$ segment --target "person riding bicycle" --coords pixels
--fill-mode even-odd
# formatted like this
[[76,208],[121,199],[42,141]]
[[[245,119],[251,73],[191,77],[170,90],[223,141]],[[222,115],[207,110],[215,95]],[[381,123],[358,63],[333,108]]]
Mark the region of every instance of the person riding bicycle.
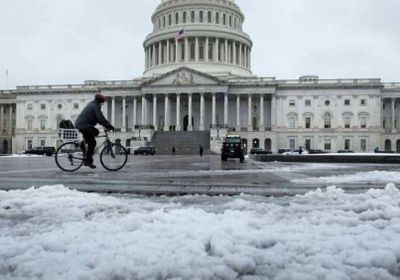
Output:
[[105,96],[98,92],[95,96],[94,100],[89,103],[83,110],[78,117],[75,123],[75,127],[82,133],[84,139],[88,146],[86,154],[86,159],[84,165],[89,167],[93,169],[97,167],[93,163],[93,154],[97,143],[96,142],[95,137],[99,135],[99,130],[94,127],[98,124],[103,126],[108,130],[114,130],[114,128],[107,120],[104,116],[101,110],[101,107],[106,100]]

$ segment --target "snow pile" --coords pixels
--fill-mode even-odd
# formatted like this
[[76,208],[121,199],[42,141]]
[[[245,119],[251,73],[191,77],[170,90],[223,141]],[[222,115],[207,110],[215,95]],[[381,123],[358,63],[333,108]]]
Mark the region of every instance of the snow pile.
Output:
[[400,172],[388,171],[371,171],[369,172],[360,172],[353,174],[346,174],[338,176],[318,177],[302,179],[295,179],[290,182],[297,183],[330,183],[334,184],[345,183],[366,182],[379,183],[400,183]]
[[400,279],[400,192],[392,183],[383,190],[371,190],[362,194],[347,194],[333,186],[325,191],[318,190],[301,196],[281,198],[267,198],[251,196],[221,197],[190,196],[169,198],[111,197],[78,192],[59,186],[50,186],[22,191],[0,192],[0,279],[195,279]]

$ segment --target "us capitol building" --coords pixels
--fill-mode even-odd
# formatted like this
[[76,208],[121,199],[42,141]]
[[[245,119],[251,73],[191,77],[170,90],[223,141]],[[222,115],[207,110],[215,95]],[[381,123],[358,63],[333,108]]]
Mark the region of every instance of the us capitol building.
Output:
[[242,30],[244,15],[233,0],[163,0],[151,17],[155,29],[144,40],[145,67],[143,76],[132,80],[104,81],[87,81],[78,85],[41,85],[17,86],[15,90],[0,90],[0,153],[19,153],[29,148],[39,146],[58,146],[58,123],[63,119],[75,120],[80,112],[99,89],[108,98],[102,111],[117,129],[114,137],[124,145],[133,148],[158,139],[161,144],[179,135],[188,135],[193,139],[206,139],[206,147],[218,153],[222,139],[227,131],[234,131],[242,136],[246,149],[258,147],[276,152],[280,148],[295,148],[299,146],[335,152],[340,149],[359,151],[372,151],[375,147],[400,152],[400,83],[382,83],[380,79],[320,79],[316,76],[303,76],[296,80],[281,80],[258,77],[251,72],[253,43],[249,35]]

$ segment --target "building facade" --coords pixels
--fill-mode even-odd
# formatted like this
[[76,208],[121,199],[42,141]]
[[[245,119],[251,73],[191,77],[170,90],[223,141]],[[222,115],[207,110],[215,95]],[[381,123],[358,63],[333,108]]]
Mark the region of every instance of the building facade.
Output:
[[133,80],[107,81],[88,81],[79,85],[17,86],[16,90],[0,91],[0,139],[3,143],[1,154],[11,150],[17,153],[34,146],[56,146],[58,142],[57,126],[61,119],[75,120],[82,109],[91,100],[98,89],[108,98],[102,110],[117,130],[114,136],[127,146],[135,147],[151,140],[155,132],[196,131],[210,132],[210,149],[218,153],[224,134],[233,129],[242,136],[246,148],[258,147],[276,151],[280,148],[295,148],[302,145],[308,149],[370,151],[376,148],[400,152],[400,83],[382,83],[380,79],[320,79],[316,76],[303,76],[296,80],[281,80],[258,77],[251,72],[251,60],[252,40],[242,29],[244,16],[233,0],[163,0],[152,16],[153,30],[144,41],[145,67],[143,76]]

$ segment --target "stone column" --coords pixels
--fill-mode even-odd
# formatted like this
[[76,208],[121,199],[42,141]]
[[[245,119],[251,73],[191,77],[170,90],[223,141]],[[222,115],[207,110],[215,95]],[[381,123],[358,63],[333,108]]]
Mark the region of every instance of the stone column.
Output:
[[161,65],[162,63],[162,44],[161,40],[158,44],[159,48],[158,53],[158,65]]
[[192,118],[192,110],[193,106],[192,101],[192,93],[189,93],[188,96],[188,131],[193,131]]
[[230,63],[229,62],[228,59],[228,41],[229,40],[225,39],[225,43],[224,54],[224,59],[226,64]]
[[212,125],[216,125],[216,94],[214,93],[212,93]]
[[243,61],[242,48],[243,46],[241,42],[239,45],[239,65],[242,66],[243,66]]
[[277,124],[276,122],[277,118],[277,100],[275,95],[272,96],[271,107],[271,111],[270,109],[271,115],[271,129],[272,129],[276,128]]
[[175,40],[175,63],[179,62],[178,61],[178,51],[179,41],[177,40]]
[[233,58],[233,64],[237,65],[235,64],[237,64],[236,57],[236,43],[237,42],[233,41],[232,46],[233,56],[232,54]]
[[153,123],[154,129],[155,131],[159,130],[157,128],[157,95],[155,95],[157,94],[153,95]]
[[241,110],[240,105],[240,97],[239,93],[236,97],[236,131],[240,131],[241,129],[241,123],[240,114]]
[[206,37],[205,44],[205,49],[204,47],[205,51],[205,62],[208,62],[209,60],[209,39],[210,38]]
[[137,97],[135,96],[133,100],[133,125],[132,129],[134,130],[136,125],[137,125]]
[[220,39],[216,38],[214,52],[214,62],[218,62],[219,52],[219,40]]
[[224,93],[224,125],[228,126],[228,93]]
[[188,49],[189,51],[189,47],[188,38],[186,37],[184,38],[185,42],[185,59],[184,57],[183,61],[188,62],[189,60],[189,53]]
[[103,114],[107,120],[108,118],[108,103],[107,98],[102,107]]
[[394,133],[395,133],[396,130],[395,125],[395,99],[393,98],[391,98],[391,132]]
[[252,97],[250,93],[248,96],[248,131],[253,131],[252,122]]
[[0,134],[3,134],[4,126],[4,105],[0,104]]
[[199,62],[199,40],[197,36],[196,35],[195,42],[195,62]]
[[142,105],[141,103],[142,107],[142,118],[141,116],[142,125],[147,125],[146,120],[146,100],[145,95],[142,95],[141,101]]
[[164,131],[169,131],[170,124],[170,120],[169,103],[169,97],[167,93],[165,96],[165,114],[163,115],[165,115],[164,119],[165,117]]
[[126,132],[126,98],[127,97],[123,96],[122,101],[122,126],[121,130],[122,132]]
[[115,125],[115,97],[112,97],[111,116],[111,123],[114,127]]
[[249,47],[248,52],[248,65],[249,63],[248,67],[251,68],[251,50]]
[[200,125],[199,129],[200,131],[204,131],[205,130],[204,121],[204,108],[205,110],[204,102],[205,104],[204,99],[204,93],[200,93]]
[[260,96],[260,131],[265,131],[264,110],[264,96],[262,93]]
[[247,47],[245,44],[244,49],[244,67],[247,68],[248,68],[247,65]]
[[155,44],[152,44],[152,66],[155,66],[156,62],[156,51]]
[[181,120],[180,113],[180,94],[177,94],[176,99],[176,131],[181,131],[181,122],[180,118]]
[[169,64],[170,62],[170,40],[167,40],[166,51],[166,64]]

